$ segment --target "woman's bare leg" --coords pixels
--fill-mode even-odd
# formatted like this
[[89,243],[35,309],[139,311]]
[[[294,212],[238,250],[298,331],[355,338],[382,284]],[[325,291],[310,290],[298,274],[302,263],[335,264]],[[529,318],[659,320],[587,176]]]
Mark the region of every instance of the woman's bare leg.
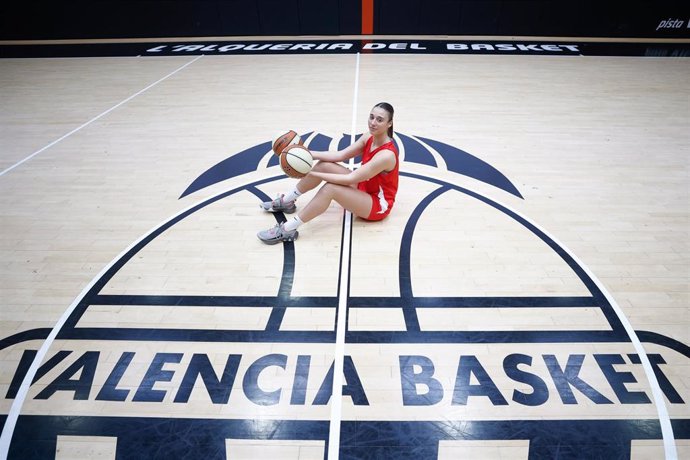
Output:
[[314,197],[298,214],[299,219],[303,222],[307,222],[326,211],[334,199],[337,202],[343,207],[359,217],[367,218],[371,212],[372,204],[372,200],[370,195],[353,187],[328,183],[321,187]]
[[[337,163],[320,161],[313,166],[313,171],[320,172],[340,174],[347,174],[351,172],[349,169]],[[296,186],[300,194],[306,193],[319,185],[322,181],[322,180],[313,176],[307,175],[298,182]]]

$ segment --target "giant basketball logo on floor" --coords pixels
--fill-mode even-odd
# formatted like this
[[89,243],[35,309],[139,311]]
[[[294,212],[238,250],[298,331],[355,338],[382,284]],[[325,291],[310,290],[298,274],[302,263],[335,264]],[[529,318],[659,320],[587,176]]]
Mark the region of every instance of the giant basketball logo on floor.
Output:
[[[83,295],[34,380],[15,431],[11,458],[39,458],[54,450],[58,435],[115,437],[119,454],[210,457],[234,450],[236,442],[254,439],[291,441],[323,448],[327,440],[334,369],[335,315],[341,296],[346,296],[349,320],[346,324],[341,452],[347,458],[448,458],[468,440],[516,441],[523,456],[552,457],[560,454],[607,457],[625,456],[637,440],[662,439],[652,387],[606,290],[574,256],[539,226],[493,196],[517,202],[522,198],[518,188],[495,167],[456,147],[420,136],[397,134],[401,163],[401,190],[394,214],[379,224],[354,223],[351,265],[343,268],[339,251],[342,212],[334,208],[322,225],[296,242],[269,248],[254,240],[253,231],[275,217],[259,213],[256,205],[295,179],[285,178],[274,150],[298,149],[333,150],[348,145],[351,136],[333,137],[314,132],[294,136],[278,147],[270,140],[228,157],[199,176],[182,194],[183,198],[228,183],[232,186],[204,198],[140,238]],[[690,437],[686,402],[690,396],[677,370],[687,366],[688,346],[651,332],[639,331],[672,419],[677,439]],[[4,345],[19,357],[7,386],[5,401],[14,399],[35,355],[38,340],[48,333],[41,330]],[[338,293],[337,281],[343,269],[352,271],[349,293]],[[306,252],[312,245],[329,248],[324,257]],[[166,260],[171,251],[178,251],[185,264]],[[211,293],[206,279],[224,276]],[[38,432],[46,442],[45,446],[28,443]],[[216,261],[203,267],[197,254]]]

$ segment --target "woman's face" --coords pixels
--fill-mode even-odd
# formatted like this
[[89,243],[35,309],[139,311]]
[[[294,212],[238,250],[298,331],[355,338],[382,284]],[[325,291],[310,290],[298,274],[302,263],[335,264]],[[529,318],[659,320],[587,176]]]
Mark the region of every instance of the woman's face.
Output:
[[390,115],[387,111],[380,107],[374,107],[370,113],[368,122],[368,126],[369,130],[372,135],[377,135],[386,134],[390,126],[392,126],[392,122],[390,119]]

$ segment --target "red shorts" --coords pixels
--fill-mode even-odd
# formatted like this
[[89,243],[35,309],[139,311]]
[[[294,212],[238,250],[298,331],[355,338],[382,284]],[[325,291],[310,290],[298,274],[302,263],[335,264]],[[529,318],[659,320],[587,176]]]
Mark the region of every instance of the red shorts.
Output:
[[372,205],[370,213],[365,219],[369,221],[378,221],[382,220],[387,217],[393,207],[389,205],[386,210],[382,210],[382,203],[380,202],[378,194],[369,194],[372,200]]

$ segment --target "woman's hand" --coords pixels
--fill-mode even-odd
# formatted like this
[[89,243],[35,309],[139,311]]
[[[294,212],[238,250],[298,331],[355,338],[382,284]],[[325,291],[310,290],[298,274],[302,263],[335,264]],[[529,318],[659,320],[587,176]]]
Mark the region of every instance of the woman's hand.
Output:
[[312,170],[308,174],[321,180],[332,183],[341,185],[352,186],[369,179],[384,171],[390,171],[394,169],[396,165],[396,156],[391,150],[382,150],[375,155],[368,163],[353,171],[348,174],[338,174],[318,172]]

